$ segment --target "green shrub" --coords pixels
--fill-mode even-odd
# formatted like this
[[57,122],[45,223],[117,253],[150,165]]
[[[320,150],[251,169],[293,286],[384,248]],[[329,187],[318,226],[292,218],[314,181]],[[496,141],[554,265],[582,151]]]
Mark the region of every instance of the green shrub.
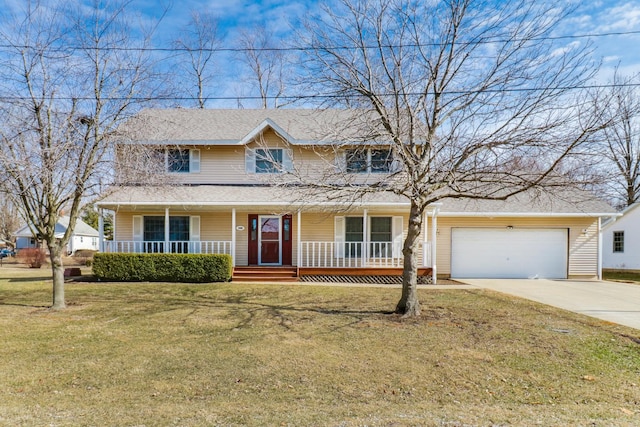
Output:
[[226,282],[231,279],[232,271],[231,256],[222,254],[139,254],[117,253],[97,253],[93,259],[93,273],[99,280],[118,281],[151,281],[203,283],[208,282]]

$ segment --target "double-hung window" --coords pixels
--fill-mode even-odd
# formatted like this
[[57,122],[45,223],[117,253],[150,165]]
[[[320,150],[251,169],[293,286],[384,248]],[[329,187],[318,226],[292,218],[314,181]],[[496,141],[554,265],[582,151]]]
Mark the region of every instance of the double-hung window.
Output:
[[[144,252],[157,253],[165,252],[165,241],[168,240],[169,244],[167,252],[176,253],[185,253],[189,252],[189,242],[193,236],[198,234],[199,230],[193,229],[195,225],[199,228],[199,221],[194,223],[194,219],[199,217],[179,216],[171,216],[169,219],[169,238],[166,240],[165,231],[165,216],[145,216],[140,218],[142,221],[142,239],[144,242]],[[136,225],[134,220],[134,235]]]
[[165,150],[165,166],[168,173],[196,173],[200,171],[200,150],[196,149],[185,149],[174,148]]
[[392,252],[393,239],[392,236],[392,217],[370,217],[370,255],[376,257],[392,257]]
[[180,173],[190,173],[190,150],[173,149],[169,149],[167,152],[167,164],[169,172]]
[[336,257],[341,258],[357,258],[363,256],[366,247],[367,255],[372,258],[396,258],[401,257],[403,225],[403,218],[399,216],[369,216],[365,225],[364,217],[354,216],[337,216],[334,223],[335,227]]
[[246,173],[253,174],[273,174],[284,173],[293,170],[293,163],[292,152],[286,148],[255,148],[245,147],[245,167]]
[[614,231],[613,234],[613,252],[616,253],[623,253],[624,251],[624,231]]
[[255,173],[278,173],[283,171],[283,149],[279,148],[273,149],[255,149]]
[[362,247],[364,239],[363,218],[361,217],[345,217],[345,254],[347,258],[360,257],[362,254]]
[[393,157],[391,149],[379,149],[356,148],[346,150],[345,154],[346,166],[346,172],[351,173],[386,173],[392,170]]
[[346,171],[349,173],[366,173],[368,168],[367,164],[368,150],[356,149],[350,149],[346,151]]

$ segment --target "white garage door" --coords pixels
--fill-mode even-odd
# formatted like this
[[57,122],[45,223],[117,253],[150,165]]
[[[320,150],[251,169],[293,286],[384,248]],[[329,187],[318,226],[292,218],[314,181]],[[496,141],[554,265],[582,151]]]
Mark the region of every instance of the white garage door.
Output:
[[458,278],[567,278],[568,248],[568,229],[512,229],[502,228],[498,229],[476,228],[453,228],[452,234],[451,277]]

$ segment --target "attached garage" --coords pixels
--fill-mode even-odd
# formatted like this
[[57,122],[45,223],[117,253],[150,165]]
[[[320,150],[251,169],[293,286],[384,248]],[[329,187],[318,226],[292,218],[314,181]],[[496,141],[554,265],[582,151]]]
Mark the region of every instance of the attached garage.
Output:
[[451,278],[567,278],[568,270],[568,242],[569,230],[565,228],[548,228],[522,229],[507,227],[503,228],[451,228]]

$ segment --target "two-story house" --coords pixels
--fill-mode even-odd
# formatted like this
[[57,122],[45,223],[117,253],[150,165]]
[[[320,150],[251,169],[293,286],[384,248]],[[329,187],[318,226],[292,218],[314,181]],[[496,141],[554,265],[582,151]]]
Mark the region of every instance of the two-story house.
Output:
[[[389,193],[371,193],[355,201],[341,197],[338,190],[321,194],[304,194],[294,185],[286,185],[284,178],[302,171],[320,182],[326,178],[322,171],[339,170],[356,183],[366,183],[367,176],[392,173],[397,167],[389,146],[382,143],[350,145],[348,131],[336,132],[336,124],[354,116],[354,112],[343,110],[207,110],[168,109],[143,111],[124,128],[122,144],[139,144],[155,149],[158,173],[167,179],[152,183],[120,186],[97,205],[114,213],[114,240],[101,242],[102,250],[110,252],[228,253],[236,267],[292,267],[293,275],[315,279],[336,276],[345,281],[348,275],[400,276],[403,261],[401,250],[408,220],[409,200]],[[615,214],[612,208],[593,197],[541,198],[523,194],[505,201],[444,200],[425,213],[420,273],[449,277],[561,278],[576,277],[597,277],[600,273],[600,219]]]

